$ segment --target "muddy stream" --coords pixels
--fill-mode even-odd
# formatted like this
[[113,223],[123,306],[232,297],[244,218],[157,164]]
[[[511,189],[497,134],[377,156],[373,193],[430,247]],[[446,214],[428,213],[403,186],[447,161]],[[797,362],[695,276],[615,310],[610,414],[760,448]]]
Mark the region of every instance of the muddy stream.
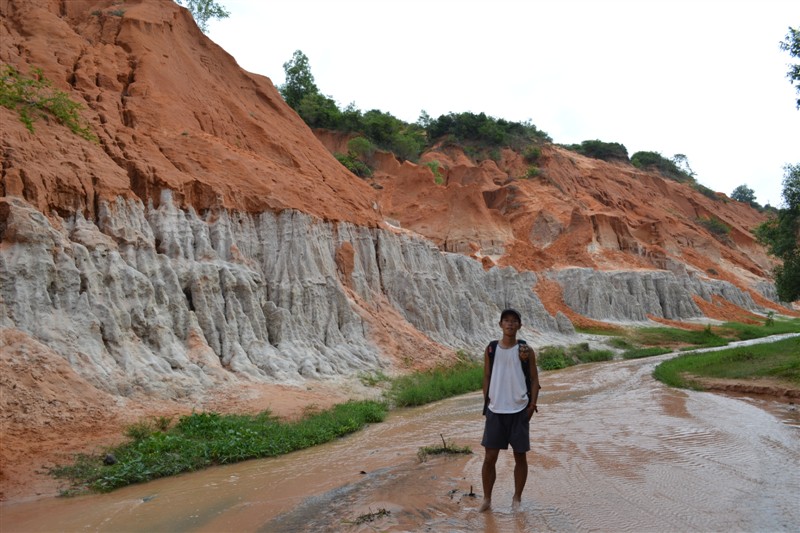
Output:
[[[263,532],[394,531],[473,532],[592,531],[800,531],[800,417],[793,404],[672,389],[653,380],[650,373],[661,358],[584,365],[557,372],[544,372],[539,414],[534,415],[528,484],[519,510],[511,509],[513,459],[509,452],[501,452],[492,513],[477,513],[480,497],[482,403],[478,392],[420,408],[393,411],[386,421],[332,443],[278,458],[249,461],[125,488],[109,494],[45,499],[0,507],[2,531]],[[456,444],[473,448],[473,455],[429,457],[424,463],[416,457],[419,447],[441,444],[441,435]],[[370,513],[376,518],[370,522],[362,521]]]

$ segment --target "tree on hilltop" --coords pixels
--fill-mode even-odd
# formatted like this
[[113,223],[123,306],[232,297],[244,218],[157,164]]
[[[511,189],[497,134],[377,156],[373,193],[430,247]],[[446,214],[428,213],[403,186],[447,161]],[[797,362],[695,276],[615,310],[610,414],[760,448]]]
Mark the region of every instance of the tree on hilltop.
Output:
[[739,202],[751,204],[755,201],[755,194],[754,190],[750,188],[745,184],[736,187],[731,194],[731,199]]
[[296,50],[291,59],[283,64],[285,75],[285,83],[279,87],[279,91],[288,105],[297,111],[304,98],[316,98],[320,93],[311,71],[308,57],[300,50]]
[[[783,51],[788,51],[791,57],[800,59],[800,28],[795,28],[789,27],[787,35],[785,37],[786,41],[781,41],[780,46]],[[786,75],[796,87],[796,91],[800,94],[800,64],[797,63],[788,65],[790,68]],[[800,98],[798,98],[796,102],[797,109],[800,109]]]
[[223,6],[214,0],[174,0],[177,4],[187,8],[190,12],[201,31],[207,33],[207,24],[210,19],[221,19],[226,18],[231,14]]
[[776,267],[773,272],[778,295],[781,300],[788,302],[800,299],[800,246],[798,242],[800,238],[800,164],[784,166],[785,173],[783,183],[783,196],[785,207],[778,210],[777,215],[756,228],[756,235],[760,242],[768,246],[769,252],[782,260],[783,264]]

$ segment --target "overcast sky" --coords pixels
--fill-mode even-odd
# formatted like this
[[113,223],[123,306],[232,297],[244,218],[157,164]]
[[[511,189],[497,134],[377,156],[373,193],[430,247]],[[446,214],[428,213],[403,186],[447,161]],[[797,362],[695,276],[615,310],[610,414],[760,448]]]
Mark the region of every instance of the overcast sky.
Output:
[[228,19],[209,22],[209,37],[231,54],[243,69],[269,77],[277,87],[284,83],[284,65],[298,49],[307,55],[318,89],[344,107],[352,102],[361,110],[380,109],[408,122],[415,122],[423,109],[433,118],[451,112],[479,112],[513,121],[529,120],[558,143],[569,144],[593,139],[624,144],[630,155],[641,150],[660,152],[665,158],[684,153],[701,184],[729,195],[736,186],[744,184],[755,191],[758,203],[780,206],[785,163],[800,164],[800,112],[795,107],[796,93],[786,74],[793,59],[778,46],[790,27],[800,26],[800,0],[615,0],[402,0],[216,0],[232,13]]

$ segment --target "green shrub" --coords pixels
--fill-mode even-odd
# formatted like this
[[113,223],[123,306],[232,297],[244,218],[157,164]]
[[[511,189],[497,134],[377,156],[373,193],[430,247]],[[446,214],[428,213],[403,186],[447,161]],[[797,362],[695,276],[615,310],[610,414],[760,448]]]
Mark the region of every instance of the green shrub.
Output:
[[606,142],[598,140],[585,140],[579,145],[571,145],[568,148],[580,154],[593,158],[608,161],[622,161],[629,162],[628,153],[626,147],[620,143],[610,142]]
[[596,362],[607,361],[612,360],[614,355],[613,351],[609,350],[588,350],[590,351],[583,352],[577,355],[580,362],[583,363]]
[[697,183],[693,183],[692,186],[693,188],[705,196],[713,200],[717,201],[721,200],[720,196],[713,190],[701,184]]
[[678,167],[673,161],[664,157],[659,152],[643,151],[634,153],[631,157],[631,162],[635,167],[648,170],[654,170],[666,177],[681,182],[694,182],[694,178],[686,172]]
[[541,174],[541,170],[536,166],[531,165],[533,166],[529,166],[526,172],[525,177],[528,178],[533,178],[538,176]]
[[362,136],[352,138],[347,144],[348,153],[354,154],[356,157],[363,158],[368,158],[372,156],[376,149],[375,145],[368,139]]
[[526,161],[532,164],[538,162],[541,156],[541,148],[536,145],[531,145],[524,150],[522,154]]
[[719,236],[724,236],[729,234],[732,228],[715,216],[709,217],[701,217],[697,219],[697,222],[703,226],[713,234]]
[[351,172],[356,175],[363,178],[372,176],[372,171],[367,164],[362,161],[352,154],[335,153],[334,155],[337,160]]
[[564,347],[558,346],[545,346],[538,351],[537,358],[537,365],[543,370],[556,370],[565,368],[573,365],[574,364],[567,356]]
[[533,140],[540,140],[551,141],[550,137],[539,130],[529,122],[513,122],[488,116],[484,113],[462,112],[464,113],[450,113],[428,121],[427,130],[428,139],[433,142],[447,136],[453,136],[458,144],[468,144],[473,143],[481,147],[497,147],[510,146],[518,149],[529,144]]
[[632,349],[635,347],[627,339],[620,337],[613,337],[604,341],[606,344],[615,348],[626,350]]
[[440,168],[440,164],[438,160],[434,160],[426,163],[424,165],[431,169],[431,170],[434,175],[434,180],[437,185],[441,185],[444,183],[444,179],[441,173]]
[[17,112],[21,121],[31,133],[34,133],[33,123],[40,118],[51,116],[67,127],[74,133],[89,141],[97,142],[97,138],[91,131],[89,127],[83,125],[79,112],[82,108],[81,104],[72,101],[66,93],[52,88],[52,83],[45,78],[41,69],[31,68],[30,75],[26,77],[13,67],[5,64],[0,71],[0,105]]

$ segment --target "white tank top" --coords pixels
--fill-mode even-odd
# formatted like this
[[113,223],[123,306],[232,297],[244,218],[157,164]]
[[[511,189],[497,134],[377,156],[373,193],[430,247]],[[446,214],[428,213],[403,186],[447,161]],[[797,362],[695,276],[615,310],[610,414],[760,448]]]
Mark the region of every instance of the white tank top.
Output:
[[489,387],[489,403],[488,407],[493,413],[504,414],[516,413],[524,409],[528,404],[528,399],[525,378],[519,359],[519,344],[509,348],[502,348],[498,343],[495,352]]

